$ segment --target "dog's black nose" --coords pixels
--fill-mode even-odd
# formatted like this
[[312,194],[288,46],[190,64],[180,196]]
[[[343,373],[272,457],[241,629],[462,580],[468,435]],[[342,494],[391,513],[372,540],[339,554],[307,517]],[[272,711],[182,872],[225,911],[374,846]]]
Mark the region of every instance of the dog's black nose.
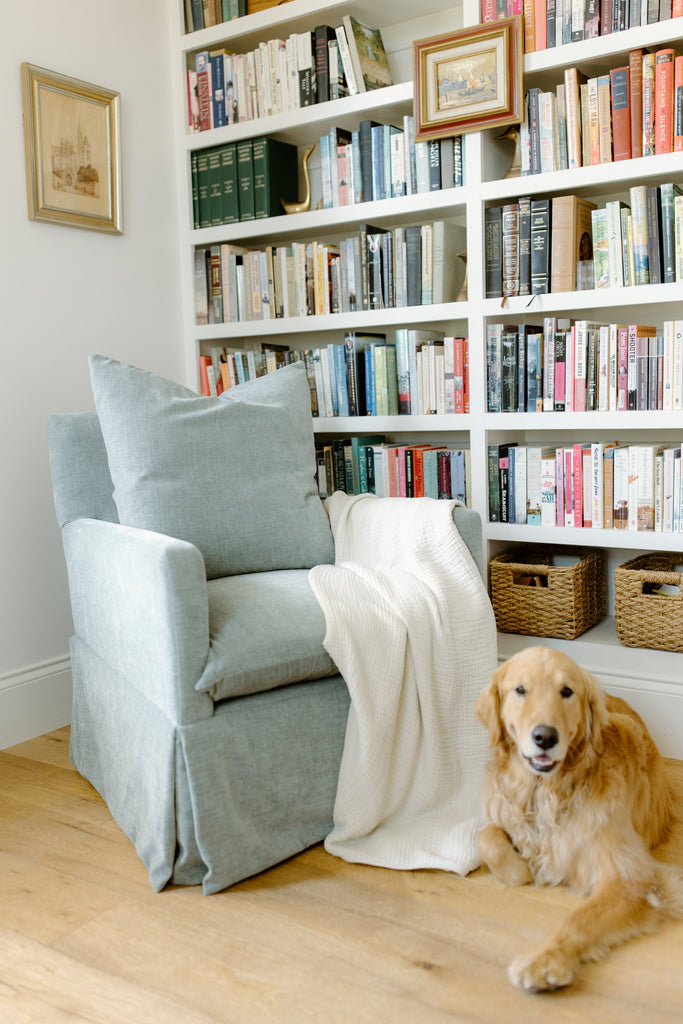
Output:
[[532,733],[532,739],[538,748],[544,750],[548,750],[557,744],[559,738],[557,730],[553,727],[545,725],[540,725],[535,727]]

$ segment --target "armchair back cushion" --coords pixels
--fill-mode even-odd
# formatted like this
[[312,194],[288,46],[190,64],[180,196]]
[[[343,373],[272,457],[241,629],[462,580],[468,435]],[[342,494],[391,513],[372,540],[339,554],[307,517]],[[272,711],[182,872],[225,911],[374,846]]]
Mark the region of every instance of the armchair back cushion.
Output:
[[293,364],[228,390],[220,398],[200,397],[189,389],[153,373],[95,354],[90,357],[91,381],[111,474],[118,517],[123,524],[166,534],[195,544],[203,555],[208,579],[236,574],[308,567],[335,559],[329,522],[318,495],[315,479],[315,453],[308,380],[302,363]]

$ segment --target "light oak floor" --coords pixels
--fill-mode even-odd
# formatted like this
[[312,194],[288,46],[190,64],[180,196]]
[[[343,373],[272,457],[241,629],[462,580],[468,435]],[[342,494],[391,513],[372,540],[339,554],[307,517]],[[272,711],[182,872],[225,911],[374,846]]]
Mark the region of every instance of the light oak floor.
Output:
[[[585,966],[574,987],[542,997],[524,994],[509,986],[504,969],[511,958],[538,942],[578,899],[565,890],[507,889],[482,870],[464,879],[436,871],[398,872],[344,863],[317,847],[224,893],[204,898],[198,888],[175,888],[156,895],[149,886],[145,870],[98,795],[68,763],[68,730],[61,730],[0,753],[0,1020],[5,1024],[76,1022],[147,1024],[228,1022],[238,1024],[430,1024],[437,1022],[624,1024],[683,1022],[683,923],[670,923],[659,934],[641,938],[611,952],[601,964]],[[658,855],[683,866],[683,824]],[[677,782],[683,820],[683,762],[667,763]]]

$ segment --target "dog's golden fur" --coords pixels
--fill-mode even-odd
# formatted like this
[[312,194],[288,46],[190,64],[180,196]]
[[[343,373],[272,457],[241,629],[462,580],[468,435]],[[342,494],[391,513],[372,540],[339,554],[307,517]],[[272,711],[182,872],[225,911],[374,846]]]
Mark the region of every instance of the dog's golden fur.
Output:
[[605,695],[594,678],[562,653],[545,647],[529,647],[498,668],[476,704],[477,714],[490,731],[492,751],[485,787],[486,824],[479,837],[479,852],[486,866],[504,883],[517,885],[532,881],[545,885],[565,883],[589,898],[535,952],[510,964],[510,980],[528,991],[541,991],[569,985],[581,961],[595,959],[609,947],[638,934],[654,930],[664,918],[683,912],[683,884],[676,870],[655,860],[648,851],[664,839],[672,823],[673,798],[659,753],[640,717],[621,699]]

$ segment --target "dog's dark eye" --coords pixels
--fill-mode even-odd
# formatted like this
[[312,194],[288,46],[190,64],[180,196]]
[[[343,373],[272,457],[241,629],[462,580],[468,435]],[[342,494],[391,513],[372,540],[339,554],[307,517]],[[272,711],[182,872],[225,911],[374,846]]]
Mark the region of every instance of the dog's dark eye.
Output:
[[564,686],[561,691],[561,697],[566,699],[572,696],[574,692],[569,686]]
[[526,694],[526,690],[524,686],[520,684],[516,687],[515,692],[517,695],[521,696],[525,696]]

